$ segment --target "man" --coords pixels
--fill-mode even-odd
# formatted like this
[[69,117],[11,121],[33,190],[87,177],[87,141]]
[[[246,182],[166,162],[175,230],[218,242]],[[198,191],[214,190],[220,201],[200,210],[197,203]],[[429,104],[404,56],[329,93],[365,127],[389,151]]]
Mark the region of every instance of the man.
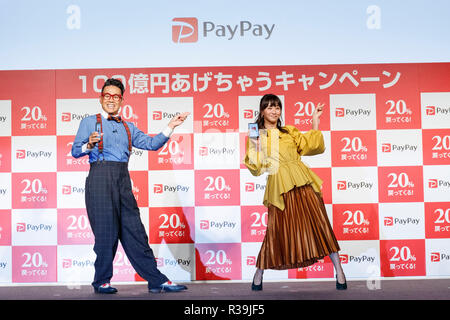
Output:
[[72,156],[76,158],[89,155],[90,169],[85,188],[85,198],[87,213],[95,238],[94,250],[97,256],[95,263],[95,276],[92,285],[96,293],[116,293],[117,289],[110,286],[110,280],[113,275],[113,262],[119,239],[135,271],[148,282],[149,291],[155,293],[165,291],[183,291],[187,287],[170,282],[168,278],[158,270],[153,252],[148,243],[148,238],[141,220],[137,203],[132,192],[131,182],[128,169],[128,161],[131,151],[131,146],[146,150],[158,150],[167,142],[174,128],[183,123],[189,113],[184,113],[172,118],[163,132],[153,137],[146,135],[131,123],[123,121],[118,114],[123,102],[124,87],[120,80],[114,79],[108,79],[102,89],[100,100],[103,111],[96,115],[92,115],[82,120],[72,147]]

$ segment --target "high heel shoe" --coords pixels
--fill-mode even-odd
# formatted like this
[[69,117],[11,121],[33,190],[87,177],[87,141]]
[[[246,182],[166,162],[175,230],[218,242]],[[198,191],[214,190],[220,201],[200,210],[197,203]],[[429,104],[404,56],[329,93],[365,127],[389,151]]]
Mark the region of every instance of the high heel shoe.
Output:
[[258,285],[256,285],[254,281],[255,281],[255,277],[253,278],[252,285],[251,287],[252,291],[262,291],[263,289],[263,277],[261,274],[261,283]]
[[337,274],[336,276],[336,289],[339,290],[346,290],[347,288],[347,283],[345,279],[345,282],[343,284],[339,283],[337,278]]

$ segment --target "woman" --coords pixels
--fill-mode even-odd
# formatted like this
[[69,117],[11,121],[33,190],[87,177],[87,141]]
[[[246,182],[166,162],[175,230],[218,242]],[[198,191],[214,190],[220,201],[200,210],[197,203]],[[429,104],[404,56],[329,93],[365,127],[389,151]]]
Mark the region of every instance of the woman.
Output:
[[322,133],[318,129],[320,117],[323,111],[323,104],[319,104],[312,115],[312,129],[303,135],[295,126],[281,126],[281,118],[282,103],[276,95],[268,94],[261,98],[259,115],[256,121],[260,133],[259,138],[249,138],[246,147],[245,165],[255,177],[268,171],[268,178],[263,203],[268,209],[268,223],[266,232],[256,264],[257,269],[253,279],[252,290],[262,290],[263,269],[275,269],[279,270],[304,267],[311,265],[326,256],[330,256],[336,272],[336,289],[343,290],[347,289],[346,279],[340,261],[338,253],[340,249],[327,216],[321,193],[322,180],[301,161],[301,156],[318,154],[323,153],[325,149]]

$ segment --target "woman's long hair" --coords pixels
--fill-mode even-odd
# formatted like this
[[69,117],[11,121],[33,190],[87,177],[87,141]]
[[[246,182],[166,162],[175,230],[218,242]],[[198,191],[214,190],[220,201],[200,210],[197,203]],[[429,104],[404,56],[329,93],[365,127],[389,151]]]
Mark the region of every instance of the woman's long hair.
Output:
[[[281,108],[279,109],[282,110],[282,103],[278,96],[277,96],[273,94],[266,94],[261,98],[260,103],[259,113],[255,122],[258,124],[258,129],[265,129],[264,123],[264,119],[262,115],[262,113],[268,106],[273,105],[277,105]],[[287,130],[283,128],[281,120],[280,121],[281,117],[280,117],[277,122],[277,128],[280,132],[287,133],[289,132]]]

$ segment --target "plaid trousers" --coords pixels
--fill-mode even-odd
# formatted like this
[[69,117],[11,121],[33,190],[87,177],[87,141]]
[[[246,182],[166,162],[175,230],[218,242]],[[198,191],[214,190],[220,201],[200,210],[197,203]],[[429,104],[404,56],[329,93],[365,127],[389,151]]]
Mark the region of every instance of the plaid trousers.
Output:
[[85,198],[87,213],[95,238],[94,251],[97,255],[95,263],[95,275],[92,285],[96,288],[105,283],[109,283],[113,275],[113,262],[116,252],[119,239],[131,264],[137,273],[148,282],[149,288],[156,287],[169,279],[158,270],[153,252],[149,245],[147,234],[141,220],[136,200],[132,192],[131,181],[127,162],[102,161],[91,163],[85,187]]

